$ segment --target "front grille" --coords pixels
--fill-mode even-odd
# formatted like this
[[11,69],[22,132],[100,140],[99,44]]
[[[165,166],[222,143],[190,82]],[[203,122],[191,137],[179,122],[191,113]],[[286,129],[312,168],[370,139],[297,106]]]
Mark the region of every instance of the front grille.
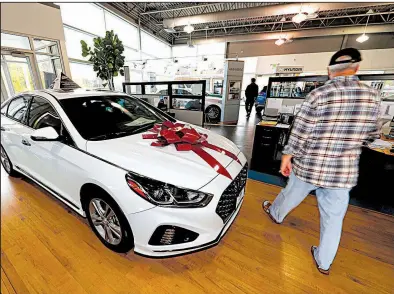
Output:
[[216,213],[221,217],[224,223],[225,223],[232,214],[236,209],[237,199],[241,191],[246,184],[248,167],[247,163],[233,181],[226,189],[223,193],[219,201],[216,209]]

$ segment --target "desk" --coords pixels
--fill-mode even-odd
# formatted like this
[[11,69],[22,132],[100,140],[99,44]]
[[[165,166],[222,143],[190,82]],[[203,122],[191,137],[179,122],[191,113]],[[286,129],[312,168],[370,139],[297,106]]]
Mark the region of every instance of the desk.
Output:
[[[394,177],[394,155],[388,150],[375,150],[368,147],[363,147],[360,157],[358,184],[350,191],[351,203],[379,211],[393,213],[394,209],[393,181]],[[258,124],[255,129],[255,134],[250,169],[249,177],[256,180],[284,187],[287,182],[287,178],[283,177],[279,172],[282,153],[283,148],[286,144],[289,133],[289,129],[281,126],[269,125],[262,125]]]

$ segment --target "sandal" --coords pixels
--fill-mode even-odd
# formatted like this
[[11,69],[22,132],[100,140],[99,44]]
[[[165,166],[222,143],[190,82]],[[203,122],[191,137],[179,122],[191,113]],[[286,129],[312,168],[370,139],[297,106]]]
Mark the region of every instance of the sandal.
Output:
[[264,211],[265,211],[273,222],[277,224],[281,224],[276,220],[275,220],[273,216],[271,214],[269,208],[270,208],[272,204],[268,201],[266,201],[268,200],[264,201],[262,206]]
[[315,257],[314,253],[317,248],[316,246],[312,246],[311,249],[311,253],[314,260],[317,268],[319,272],[325,275],[329,275],[330,269],[329,267],[327,270],[325,270],[320,268],[315,258]]

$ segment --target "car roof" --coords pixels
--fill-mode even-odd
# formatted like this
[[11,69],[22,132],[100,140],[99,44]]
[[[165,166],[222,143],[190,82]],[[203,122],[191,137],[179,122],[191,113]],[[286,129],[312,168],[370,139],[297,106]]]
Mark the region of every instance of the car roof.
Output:
[[63,90],[44,89],[46,90],[37,90],[23,93],[26,94],[34,94],[38,95],[44,93],[49,94],[60,100],[63,99],[78,98],[82,97],[95,96],[126,96],[126,94],[122,92],[108,91],[110,90],[102,89],[91,89],[93,90],[85,89]]

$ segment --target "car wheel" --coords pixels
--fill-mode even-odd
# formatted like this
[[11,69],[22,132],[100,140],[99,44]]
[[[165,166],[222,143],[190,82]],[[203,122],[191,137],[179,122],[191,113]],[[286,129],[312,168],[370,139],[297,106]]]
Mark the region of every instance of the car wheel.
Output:
[[84,200],[84,208],[87,218],[92,229],[96,235],[106,247],[116,252],[125,253],[131,250],[134,246],[134,238],[129,224],[125,216],[115,201],[106,193],[97,189]]
[[218,106],[210,105],[212,106],[208,106],[205,112],[208,120],[210,122],[215,122],[215,123],[220,121],[221,111],[221,110]]
[[1,163],[4,169],[7,173],[9,176],[14,177],[18,176],[20,174],[14,170],[13,165],[6,152],[2,145],[1,147]]

